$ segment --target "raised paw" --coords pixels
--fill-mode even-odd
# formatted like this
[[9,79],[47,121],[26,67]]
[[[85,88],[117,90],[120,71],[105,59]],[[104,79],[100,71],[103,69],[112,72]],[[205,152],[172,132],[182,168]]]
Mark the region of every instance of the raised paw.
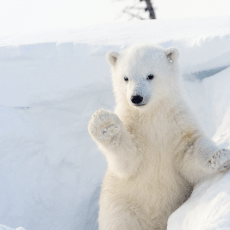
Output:
[[211,171],[215,172],[224,171],[230,168],[230,151],[226,149],[222,149],[218,150],[214,153],[209,162],[209,166],[211,170]]
[[93,114],[92,118],[89,123],[88,129],[90,134],[95,138],[103,142],[108,142],[115,141],[114,139],[117,137],[120,131],[121,127],[121,122],[115,113],[102,110],[98,110]]

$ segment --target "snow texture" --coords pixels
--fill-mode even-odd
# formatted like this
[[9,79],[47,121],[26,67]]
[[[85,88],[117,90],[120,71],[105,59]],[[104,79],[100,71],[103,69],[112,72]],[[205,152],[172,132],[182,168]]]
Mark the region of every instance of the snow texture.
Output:
[[14,229],[8,227],[3,225],[0,225],[0,230],[25,230],[25,229],[21,227]]
[[[0,229],[33,230],[97,230],[98,199],[100,190],[100,186],[107,164],[104,158],[89,135],[87,129],[87,124],[93,112],[101,108],[113,110],[115,104],[112,91],[110,72],[110,68],[105,59],[105,54],[110,50],[119,51],[131,44],[140,42],[157,43],[165,47],[176,46],[179,50],[186,97],[208,135],[221,147],[230,148],[230,23],[230,17],[219,18],[145,21],[107,24],[95,27],[88,27],[76,30],[42,32],[38,34],[28,34],[12,37],[0,37],[0,183],[1,187],[0,194]],[[188,201],[172,214],[168,223],[168,230],[223,230],[230,229],[230,188],[229,183],[230,173],[218,175],[197,185]]]

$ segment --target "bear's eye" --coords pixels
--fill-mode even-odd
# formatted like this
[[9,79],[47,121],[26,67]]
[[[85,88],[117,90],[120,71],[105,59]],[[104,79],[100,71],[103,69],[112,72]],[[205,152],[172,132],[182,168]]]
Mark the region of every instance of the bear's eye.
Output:
[[155,76],[151,74],[147,76],[147,80],[152,80],[154,77]]
[[126,77],[123,78],[125,79],[123,80],[128,81],[128,78]]

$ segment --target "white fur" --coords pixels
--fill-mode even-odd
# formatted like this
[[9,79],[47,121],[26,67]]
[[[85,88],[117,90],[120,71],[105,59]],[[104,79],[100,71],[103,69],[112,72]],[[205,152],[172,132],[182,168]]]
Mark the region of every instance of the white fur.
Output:
[[[117,105],[114,113],[102,110],[96,112],[89,123],[89,132],[106,156],[108,163],[108,168],[103,182],[100,200],[99,225],[99,230],[166,230],[169,215],[185,201],[191,187],[197,182],[211,174],[216,173],[229,167],[230,155],[228,150],[219,150],[203,133],[184,101],[180,91],[180,77],[178,73],[177,61],[179,54],[175,48],[165,49],[150,45],[135,45],[119,54],[115,52],[107,53],[107,59],[112,69],[114,91]],[[146,103],[143,107],[132,104],[131,97],[138,94],[142,96]],[[146,78],[149,74],[155,75],[151,81]],[[124,77],[128,77],[128,81],[124,81]]]

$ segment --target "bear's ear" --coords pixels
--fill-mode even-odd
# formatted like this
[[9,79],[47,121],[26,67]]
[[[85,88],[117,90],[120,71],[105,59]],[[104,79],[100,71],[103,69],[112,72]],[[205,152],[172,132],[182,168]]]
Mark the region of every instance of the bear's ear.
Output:
[[110,51],[106,54],[106,58],[108,62],[111,66],[115,66],[116,63],[119,56],[119,53],[118,53],[114,51]]
[[167,48],[165,51],[166,56],[169,62],[172,63],[176,61],[179,57],[179,51],[174,47],[169,47],[171,48]]

